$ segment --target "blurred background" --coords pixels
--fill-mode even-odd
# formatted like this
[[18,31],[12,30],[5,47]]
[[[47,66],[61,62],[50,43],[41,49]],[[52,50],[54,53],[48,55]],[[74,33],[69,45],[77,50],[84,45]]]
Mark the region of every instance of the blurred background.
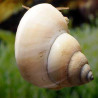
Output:
[[[0,0],[0,98],[98,98],[98,0]],[[90,64],[93,71],[94,76],[94,80],[91,82],[87,84],[80,86],[68,88],[64,88],[60,90],[51,90],[47,89],[39,88],[29,83],[22,78],[16,65],[14,50],[15,34],[16,36],[17,27],[21,18],[27,10],[21,7],[24,5],[30,7],[40,3],[51,3],[53,6],[58,7],[69,7],[69,10],[65,10],[61,11],[63,15],[68,17],[69,19],[69,28],[71,35],[73,35],[79,42],[84,53],[88,59],[89,63]]]

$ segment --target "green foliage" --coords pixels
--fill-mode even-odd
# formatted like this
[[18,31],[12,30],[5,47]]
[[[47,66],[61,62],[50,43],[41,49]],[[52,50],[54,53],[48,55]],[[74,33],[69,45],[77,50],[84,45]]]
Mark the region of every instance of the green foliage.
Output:
[[20,74],[17,66],[15,61],[14,48],[14,42],[15,36],[11,33],[6,31],[0,30],[0,98],[95,98],[93,97],[97,98],[98,94],[97,95],[98,83],[98,71],[97,73],[98,67],[98,47],[98,28],[94,27],[90,27],[90,26],[84,24],[84,25],[79,28],[73,29],[70,30],[71,34],[78,40],[81,45],[83,52],[86,56],[87,57],[93,71],[95,79],[91,82],[85,85],[80,86],[76,87],[68,88],[64,88],[60,90],[56,91],[55,90],[51,90],[47,89],[39,88],[27,82],[22,78]]

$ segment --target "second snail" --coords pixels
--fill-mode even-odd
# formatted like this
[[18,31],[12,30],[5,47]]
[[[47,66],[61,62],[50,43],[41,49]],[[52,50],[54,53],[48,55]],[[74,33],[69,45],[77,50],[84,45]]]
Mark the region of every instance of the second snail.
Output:
[[15,43],[15,55],[17,64],[19,68],[20,72],[24,79],[35,85],[39,87],[46,88],[56,89],[60,89],[64,87],[69,87],[81,85],[89,82],[94,79],[93,76],[90,66],[89,66],[87,58],[85,56],[81,51],[80,45],[79,44],[77,40],[69,34],[68,25],[68,19],[63,16],[61,12],[56,9],[56,8],[49,4],[43,3],[45,4],[39,4],[31,8],[25,13],[20,22],[17,31]]

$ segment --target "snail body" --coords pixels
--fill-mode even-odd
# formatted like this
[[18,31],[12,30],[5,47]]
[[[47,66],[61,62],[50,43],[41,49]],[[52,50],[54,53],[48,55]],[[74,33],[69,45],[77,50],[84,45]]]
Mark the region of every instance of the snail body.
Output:
[[67,24],[68,24],[67,18],[65,19],[61,13],[55,8],[52,5],[48,4],[39,4],[29,9],[25,14],[21,20],[18,27],[16,36],[15,45],[15,53],[16,61],[22,76],[25,79],[31,83],[37,86],[45,88],[59,89],[65,87],[70,87],[79,85],[84,84],[92,80],[93,76],[89,64],[88,66],[88,61],[86,57],[81,53],[81,49],[79,44],[77,40],[69,34],[68,28]]

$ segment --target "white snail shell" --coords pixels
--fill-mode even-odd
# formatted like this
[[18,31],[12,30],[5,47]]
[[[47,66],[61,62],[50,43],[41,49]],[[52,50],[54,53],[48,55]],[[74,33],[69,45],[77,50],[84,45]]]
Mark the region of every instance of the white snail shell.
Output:
[[21,20],[18,27],[16,36],[15,47],[15,55],[17,64],[21,73],[23,77],[31,83],[37,86],[45,88],[59,89],[63,87],[70,87],[80,85],[88,82],[94,79],[89,65],[88,64],[87,58],[81,53],[81,49],[79,44],[76,39],[69,34],[68,31],[67,21],[59,11],[51,5],[49,4],[39,4],[29,9],[25,14]]

